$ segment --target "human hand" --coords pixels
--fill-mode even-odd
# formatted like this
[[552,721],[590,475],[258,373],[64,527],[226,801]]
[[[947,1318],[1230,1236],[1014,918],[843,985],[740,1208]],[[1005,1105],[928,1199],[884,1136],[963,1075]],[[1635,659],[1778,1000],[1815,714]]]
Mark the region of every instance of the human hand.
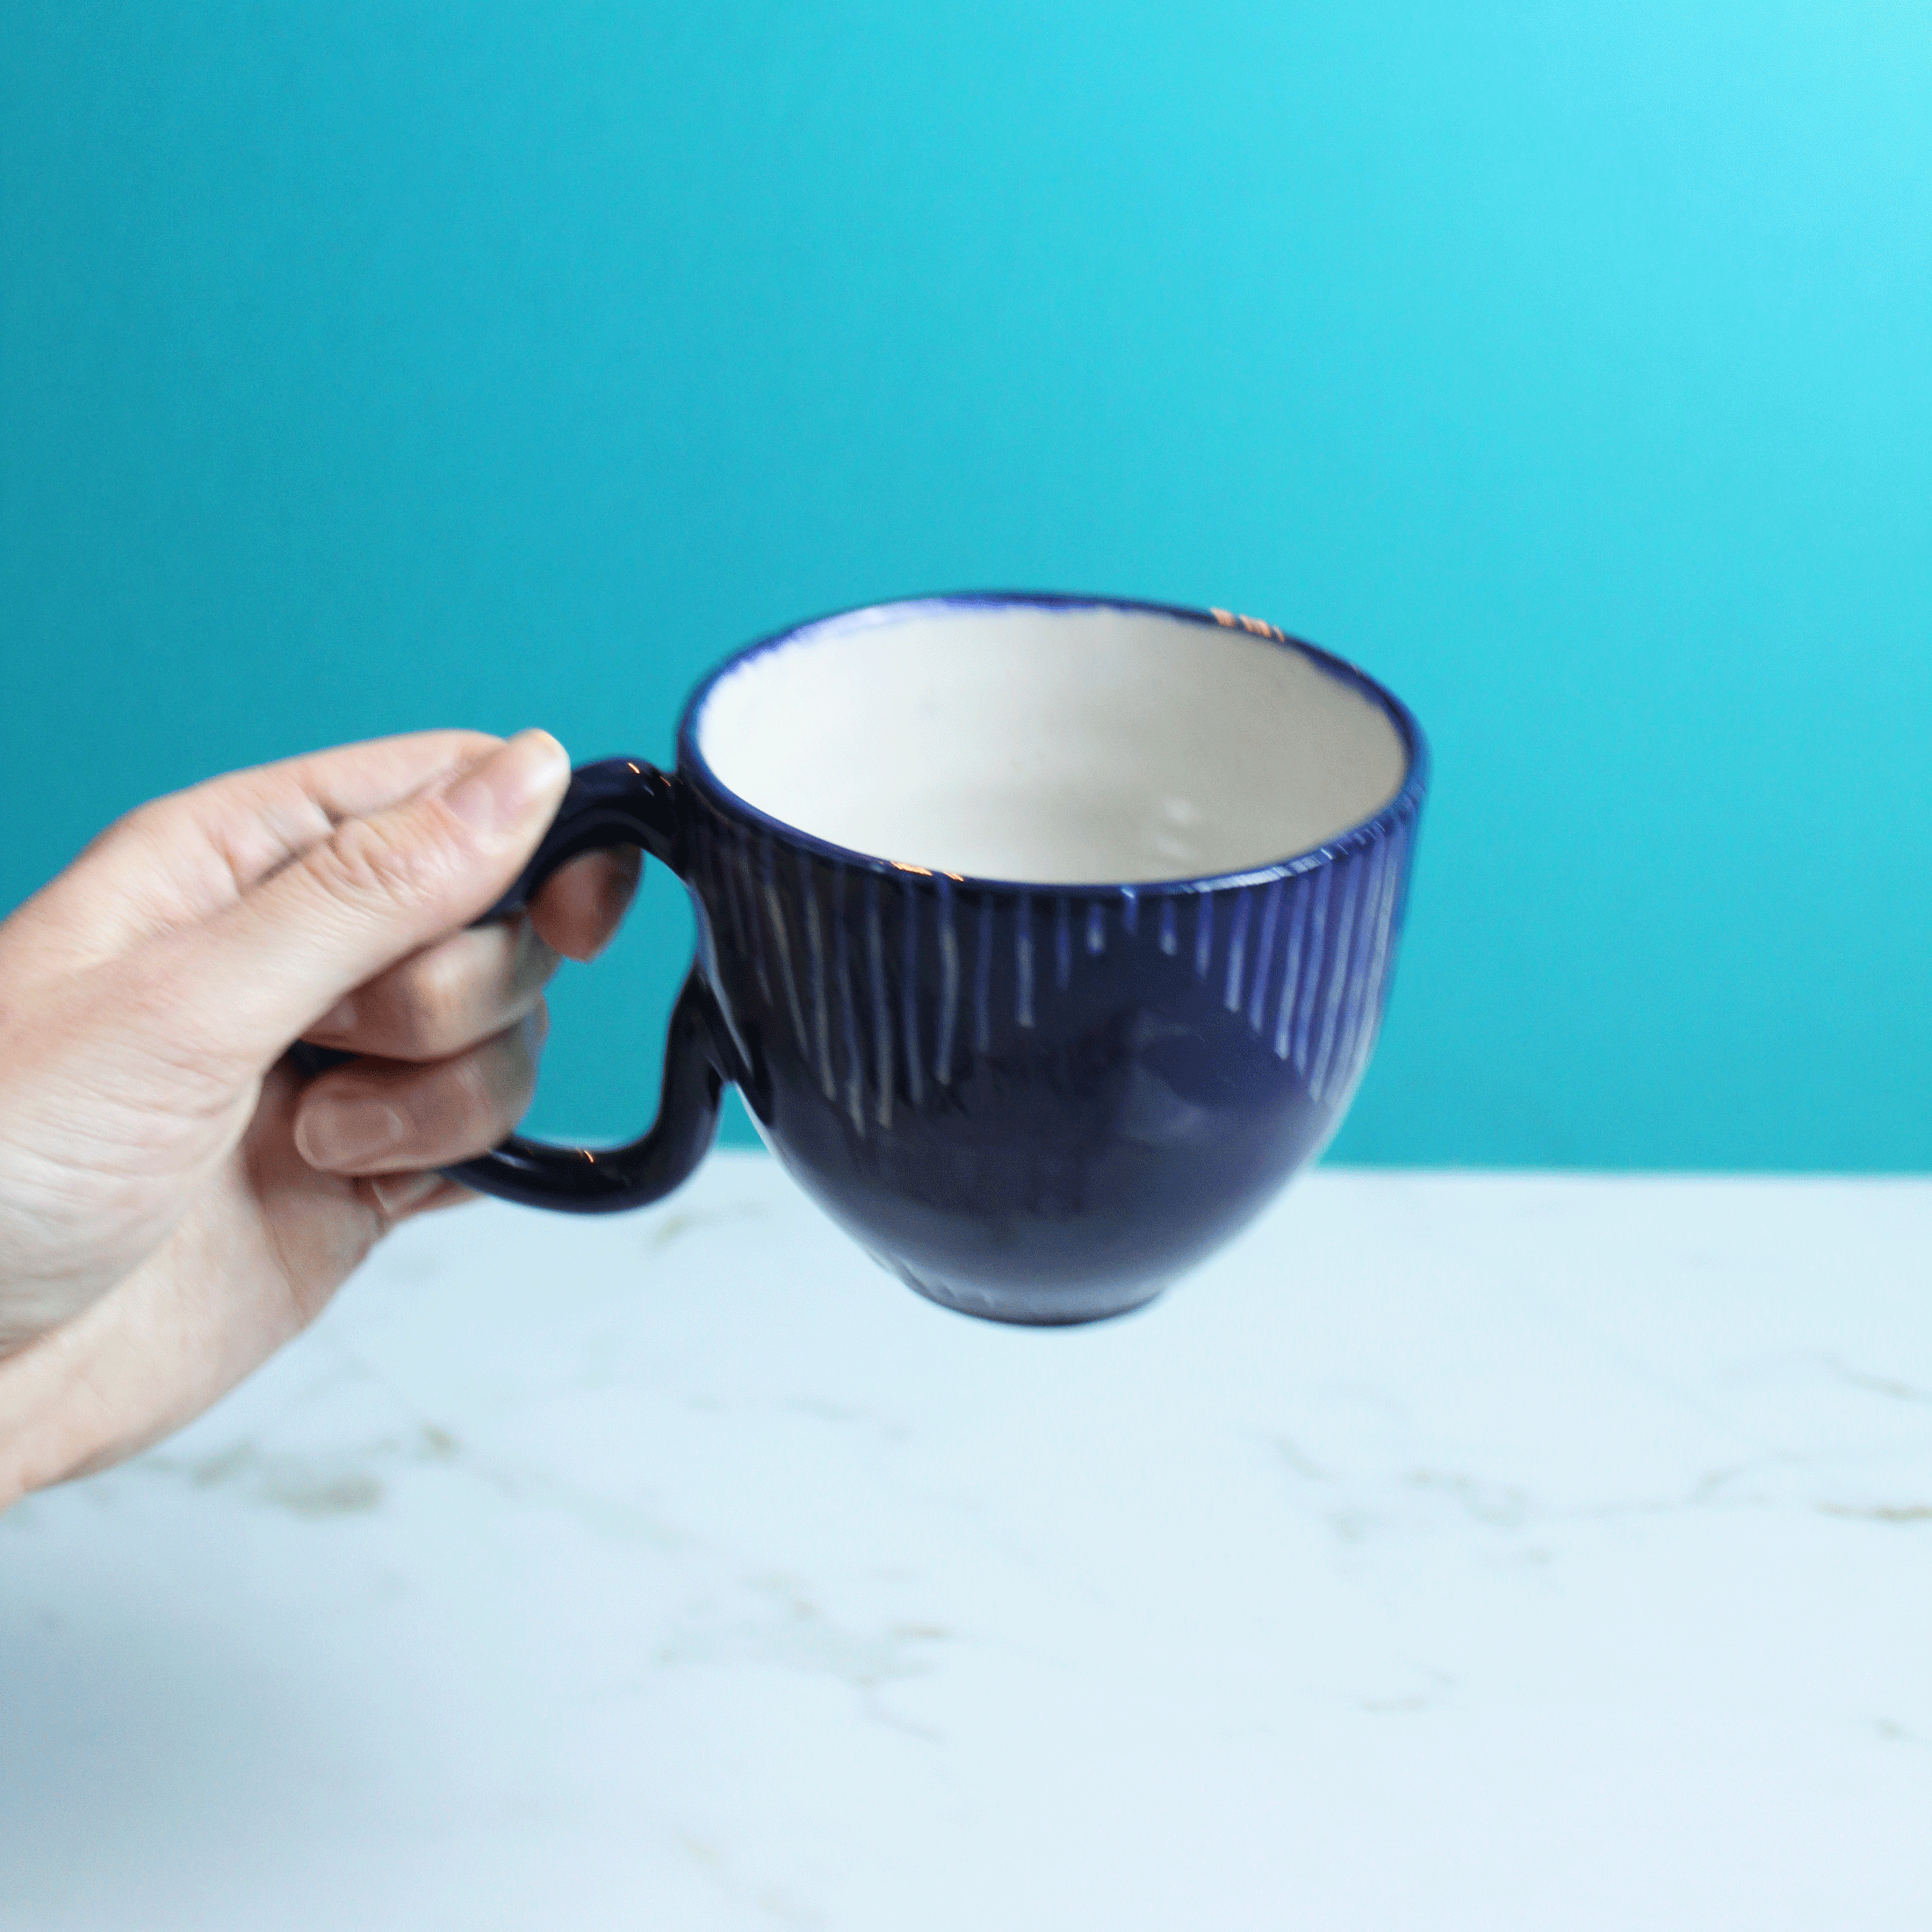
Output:
[[[562,955],[588,958],[613,933],[638,878],[637,854],[590,854],[558,872],[525,917],[470,927],[512,884],[556,811],[568,781],[568,760],[554,739],[533,731],[507,741],[444,732],[354,746],[217,779],[133,812],[0,926],[0,1509],[29,1489],[106,1465],[181,1426],[306,1324],[389,1227],[467,1195],[436,1171],[499,1143],[528,1106],[547,1020],[541,991]],[[284,1056],[298,1037],[364,1056],[304,1085]]]

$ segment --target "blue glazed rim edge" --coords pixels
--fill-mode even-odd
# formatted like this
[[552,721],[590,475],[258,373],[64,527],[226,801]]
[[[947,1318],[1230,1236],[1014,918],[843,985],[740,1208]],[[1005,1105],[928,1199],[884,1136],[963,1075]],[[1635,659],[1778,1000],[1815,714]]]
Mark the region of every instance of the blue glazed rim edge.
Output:
[[[1229,612],[1118,596],[1056,592],[979,591],[924,595],[840,609],[786,626],[737,650],[711,670],[687,698],[676,732],[678,773],[722,811],[820,859],[883,877],[942,879],[958,891],[1008,895],[1061,895],[1071,898],[1197,894],[1244,889],[1312,872],[1390,837],[1400,824],[1416,818],[1428,791],[1431,756],[1427,739],[1413,713],[1394,693],[1347,660],[1268,624]],[[715,686],[768,651],[812,638],[877,627],[922,610],[1013,608],[1120,609],[1162,616],[1215,631],[1233,630],[1299,652],[1380,707],[1395,725],[1408,755],[1408,768],[1401,788],[1377,812],[1315,847],[1242,871],[1140,882],[1071,883],[1006,880],[910,866],[837,845],[764,811],[722,783],[698,750],[696,724]]]

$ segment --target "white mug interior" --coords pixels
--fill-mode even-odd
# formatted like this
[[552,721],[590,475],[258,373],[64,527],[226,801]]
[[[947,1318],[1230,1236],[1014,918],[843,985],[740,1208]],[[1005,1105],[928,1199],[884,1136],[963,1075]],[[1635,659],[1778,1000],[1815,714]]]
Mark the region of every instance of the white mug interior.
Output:
[[1129,606],[934,601],[880,608],[811,626],[726,669],[707,692],[693,725],[699,755],[724,787],[777,822],[856,853],[932,871],[1020,884],[1151,883],[1254,870],[1318,847],[1378,813],[1402,788],[1409,757],[1394,718],[1369,693],[1276,637]]

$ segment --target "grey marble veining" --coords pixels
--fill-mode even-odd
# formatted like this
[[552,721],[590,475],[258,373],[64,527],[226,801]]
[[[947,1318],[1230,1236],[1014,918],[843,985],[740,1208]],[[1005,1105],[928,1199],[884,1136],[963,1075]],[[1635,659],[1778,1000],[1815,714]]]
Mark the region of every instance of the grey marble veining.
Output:
[[0,1517],[0,1928],[1919,1928],[1932,1914],[1932,1185],[1314,1174],[1219,1261],[1140,1316],[1064,1333],[983,1327],[921,1302],[875,1270],[760,1157],[717,1157],[663,1209],[590,1223],[482,1207],[408,1229],[356,1280],[314,1331],[211,1417],[137,1464]]

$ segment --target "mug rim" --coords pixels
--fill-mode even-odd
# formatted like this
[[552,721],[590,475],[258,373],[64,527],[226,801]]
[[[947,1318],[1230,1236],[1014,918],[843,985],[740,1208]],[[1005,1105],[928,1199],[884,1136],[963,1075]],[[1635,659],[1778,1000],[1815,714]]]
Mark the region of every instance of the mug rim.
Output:
[[[1050,893],[1075,897],[1193,893],[1243,888],[1303,875],[1390,837],[1400,822],[1415,817],[1427,793],[1431,759],[1427,738],[1408,706],[1377,680],[1338,655],[1258,619],[1212,607],[1204,609],[1148,600],[1078,593],[989,590],[928,594],[841,609],[785,626],[733,652],[709,672],[687,698],[676,732],[678,771],[725,811],[822,859],[880,876],[941,879],[964,890],[1012,894]],[[1234,630],[1297,652],[1381,708],[1397,731],[1408,761],[1402,786],[1378,811],[1312,847],[1242,870],[1147,881],[1070,883],[1016,881],[919,866],[840,846],[762,810],[724,784],[704,758],[697,740],[697,722],[715,686],[759,656],[816,632],[835,636],[924,610],[996,609],[1013,608],[1116,609],[1162,616],[1211,630]]]

